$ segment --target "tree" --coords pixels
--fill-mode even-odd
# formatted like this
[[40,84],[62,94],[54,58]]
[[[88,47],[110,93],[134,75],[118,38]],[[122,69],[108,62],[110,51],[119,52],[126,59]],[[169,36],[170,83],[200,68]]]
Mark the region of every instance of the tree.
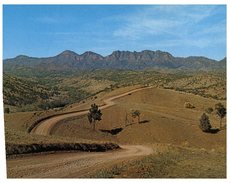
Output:
[[95,130],[95,125],[96,121],[100,121],[101,119],[102,114],[100,110],[96,104],[94,104],[96,103],[92,104],[90,110],[89,108],[88,119],[90,123],[93,123],[93,130]]
[[138,118],[138,122],[140,122],[140,111],[136,110],[134,111],[132,111],[131,114],[133,118],[139,117]]
[[226,115],[226,109],[223,104],[219,103],[215,105],[216,114],[217,114],[219,118],[220,116],[220,130],[222,125],[222,120]]
[[200,121],[200,127],[203,132],[209,132],[211,130],[211,126],[209,118],[205,113],[203,113],[199,121]]

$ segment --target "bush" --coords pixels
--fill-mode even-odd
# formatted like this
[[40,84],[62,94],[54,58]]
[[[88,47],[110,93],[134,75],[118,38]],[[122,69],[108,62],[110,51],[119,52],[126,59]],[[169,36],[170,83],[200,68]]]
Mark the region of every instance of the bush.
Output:
[[210,108],[205,109],[205,111],[207,114],[211,114],[213,112],[213,108],[212,107],[208,107]]
[[186,102],[184,105],[185,108],[191,108],[189,109],[195,108],[195,106],[189,102]]
[[37,153],[41,152],[58,151],[67,151],[74,150],[92,152],[103,152],[120,148],[119,145],[112,143],[106,143],[98,144],[94,143],[90,144],[84,143],[52,143],[42,144],[38,144],[34,143],[36,144],[26,144],[28,145],[20,144],[6,144],[6,154],[7,156],[12,155],[20,154]]
[[65,101],[57,100],[56,101],[46,102],[41,103],[37,106],[40,108],[44,110],[52,109],[55,108],[59,108],[63,107],[68,104],[68,101],[63,100]]

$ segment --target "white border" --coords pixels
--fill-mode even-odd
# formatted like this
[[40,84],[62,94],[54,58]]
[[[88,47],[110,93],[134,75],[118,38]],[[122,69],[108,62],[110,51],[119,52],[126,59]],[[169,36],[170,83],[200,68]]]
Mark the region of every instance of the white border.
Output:
[[231,160],[230,153],[230,137],[231,139],[230,131],[231,127],[229,123],[229,122],[231,118],[230,111],[231,105],[230,100],[231,82],[230,78],[231,74],[231,67],[230,60],[231,56],[229,51],[231,48],[230,43],[230,39],[231,39],[230,35],[231,27],[230,29],[231,13],[231,4],[229,0],[227,4],[227,31],[227,49],[226,47],[227,53],[227,143],[227,151],[226,155],[227,159],[227,181],[228,179],[230,183],[231,181],[231,176],[230,178],[231,173],[231,169],[230,164]]
[[[230,25],[231,17],[231,9],[230,0],[169,0],[110,0],[110,3],[106,0],[80,0],[76,1],[72,0],[33,0],[33,2],[30,0],[2,0],[0,10],[0,22],[3,26],[2,17],[2,8],[3,4],[199,4],[227,4],[227,110],[227,152],[227,179],[141,179],[117,179],[113,180],[105,179],[104,180],[100,179],[6,179],[6,166],[5,151],[4,144],[5,146],[4,127],[3,110],[2,79],[2,64],[0,64],[0,70],[1,74],[0,85],[1,92],[0,93],[0,113],[1,117],[0,136],[1,143],[0,152],[0,157],[1,167],[0,174],[1,182],[16,182],[14,181],[21,182],[41,182],[41,180],[45,181],[60,182],[66,181],[77,182],[87,182],[92,181],[96,182],[109,181],[130,181],[135,182],[140,181],[151,182],[155,181],[156,182],[186,182],[184,181],[191,182],[207,182],[211,183],[224,182],[231,182],[230,175],[231,174],[230,163],[231,158],[228,154],[230,154],[230,132],[230,126],[229,122],[230,116],[229,109],[231,108],[230,99],[231,84],[229,78],[231,72],[229,60],[230,60],[230,55],[229,50],[231,49],[229,40],[231,39],[230,34],[231,30]],[[3,50],[3,43],[2,28],[0,38],[2,42],[0,46],[0,49]],[[0,59],[2,60],[3,56],[0,50]]]
[[[3,75],[2,77],[3,70],[2,69],[2,64],[0,64],[0,71],[1,75],[0,84],[0,91],[1,89],[0,96],[0,112],[1,120],[0,125],[1,123],[0,130],[0,138],[1,142],[0,153],[0,161],[2,164],[1,163],[0,177],[5,178],[6,174],[6,161],[5,148],[5,144],[4,127],[3,109],[3,92],[2,88],[3,84],[2,79]],[[1,39],[0,50],[0,56],[1,62],[3,59],[3,35],[2,31],[3,32],[2,28],[1,28],[0,41]],[[0,24],[3,25],[2,18],[2,13],[0,15]],[[2,12],[2,6],[0,8],[0,12]],[[0,26],[2,27],[4,26]]]

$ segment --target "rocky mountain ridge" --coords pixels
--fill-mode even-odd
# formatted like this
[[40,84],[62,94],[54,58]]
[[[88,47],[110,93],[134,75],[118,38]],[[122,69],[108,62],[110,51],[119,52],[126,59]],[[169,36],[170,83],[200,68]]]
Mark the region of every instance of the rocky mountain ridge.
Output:
[[226,58],[220,61],[218,61],[204,57],[199,56],[181,57],[175,57],[169,53],[158,50],[157,51],[145,50],[140,52],[122,51],[115,51],[109,55],[105,57],[99,54],[89,51],[82,54],[78,54],[70,50],[66,50],[56,56],[44,58],[29,57],[24,55],[20,55],[14,58],[4,60],[4,70],[23,68],[38,68],[46,70],[56,70],[54,71],[73,69],[85,70],[94,69],[118,69],[141,70],[155,68],[174,69],[183,70],[187,69],[192,70],[203,70],[207,71],[214,70],[226,70]]

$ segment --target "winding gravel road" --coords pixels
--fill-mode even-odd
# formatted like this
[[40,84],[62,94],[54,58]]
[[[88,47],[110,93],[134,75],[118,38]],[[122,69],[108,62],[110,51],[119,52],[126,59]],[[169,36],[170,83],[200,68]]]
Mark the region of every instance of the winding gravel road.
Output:
[[[50,135],[51,130],[58,122],[67,118],[74,117],[86,114],[88,113],[88,110],[84,111],[78,111],[74,113],[72,112],[68,114],[64,114],[56,116],[53,117],[45,120],[41,122],[36,126],[32,129],[31,133],[41,135]],[[102,109],[101,110],[112,106],[115,105],[115,101],[114,103],[113,100],[123,97],[131,93],[132,93],[146,89],[150,88],[152,87],[144,87],[146,88],[141,88],[135,89],[125,93],[108,98],[103,100],[104,101],[104,105],[98,108]]]
[[[104,152],[57,152],[53,154],[41,154],[25,156],[7,159],[7,177],[10,178],[59,178],[68,177],[72,178],[83,177],[88,175],[94,171],[102,169],[102,167],[107,167],[115,164],[120,161],[127,160],[140,156],[145,156],[153,153],[153,149],[149,147],[141,145],[125,145],[127,146],[120,145],[121,149],[119,150]],[[50,135],[51,129],[61,120],[71,117],[83,115],[88,113],[88,110],[73,113],[65,114],[56,116],[43,121],[37,125],[34,129],[30,132],[34,134],[45,135]],[[128,92],[115,96],[109,98],[104,100],[104,105],[99,108],[104,109],[109,107],[115,105],[114,100],[135,92],[150,88],[152,87],[141,88],[132,90]]]
[[72,153],[74,152],[64,153],[46,154],[31,156],[27,156],[14,159],[7,159],[7,177],[10,178],[72,178],[77,178],[86,176],[93,172],[93,171],[102,169],[102,167],[118,163],[118,161],[127,160],[135,157],[148,155],[153,153],[153,149],[151,148],[140,145],[130,145],[126,146],[121,146],[121,150],[110,151],[106,152],[84,152]]

